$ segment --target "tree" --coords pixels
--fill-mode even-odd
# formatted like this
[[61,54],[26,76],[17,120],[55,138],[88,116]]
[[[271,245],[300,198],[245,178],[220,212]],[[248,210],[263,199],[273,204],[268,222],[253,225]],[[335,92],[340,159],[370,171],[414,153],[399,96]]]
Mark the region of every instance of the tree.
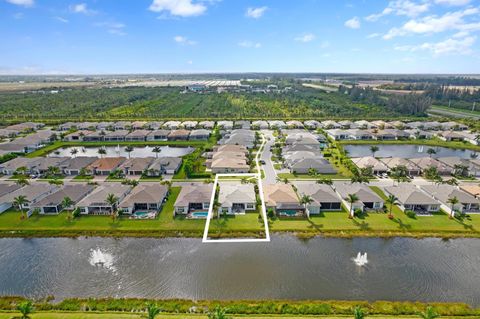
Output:
[[346,198],[345,199],[349,204],[350,202],[350,207],[349,218],[353,218],[353,214],[354,212],[353,208],[353,204],[359,200],[358,196],[355,194],[348,194]]
[[[62,199],[61,205],[64,211],[65,210],[66,210],[74,204],[73,200],[70,197],[66,196]],[[72,219],[74,215],[70,214],[68,216],[69,219]]]
[[[476,159],[478,158],[478,154],[477,152],[473,152],[470,154],[470,158],[472,159]],[[480,135],[476,136],[479,137],[480,137]],[[478,142],[477,143],[478,145]]]
[[468,167],[467,165],[459,164],[455,164],[454,166],[454,170],[453,175],[459,177],[468,177],[469,174]]
[[307,205],[311,204],[313,201],[313,199],[308,195],[303,195],[300,200],[300,203],[304,206],[305,210],[306,214],[307,212],[307,217],[309,217],[309,212],[307,208]]
[[103,148],[99,148],[97,152],[98,152],[98,153],[101,157],[102,159],[103,157],[103,156],[107,154],[107,153],[106,149],[102,147]]
[[332,179],[328,178],[323,178],[319,179],[315,182],[318,184],[333,185],[333,183]]
[[208,315],[208,319],[230,319],[230,316],[227,316],[226,313],[227,309],[225,308],[223,308],[217,305],[214,310],[209,312]]
[[354,319],[363,319],[365,316],[363,309],[359,306],[357,306],[353,309]]
[[114,221],[116,220],[117,216],[117,203],[119,199],[118,197],[111,193],[109,193],[106,198],[106,202],[111,206],[111,216]]
[[24,211],[23,206],[29,202],[26,196],[22,195],[18,195],[20,196],[15,197],[12,204],[15,207],[22,212],[22,219],[26,218],[26,214]]
[[389,213],[388,216],[391,220],[393,217],[392,210],[394,205],[398,205],[398,198],[393,195],[389,195],[387,199],[386,198],[386,203],[390,205],[389,209]]
[[126,150],[124,151],[128,153],[128,157],[130,158],[131,152],[135,149],[131,146],[128,146],[124,149]]
[[286,177],[282,178],[278,176],[276,177],[276,181],[281,183],[288,184],[290,182],[288,178]]
[[318,175],[318,170],[314,168],[310,168],[308,171],[308,175],[314,177]]
[[455,214],[455,204],[456,206],[459,202],[459,199],[455,196],[454,196],[450,198],[446,201],[451,205],[451,211],[450,218],[453,218]]
[[52,185],[62,185],[64,184],[63,180],[56,178],[52,179],[47,182]]
[[372,154],[373,157],[375,157],[375,153],[379,151],[379,147],[375,145],[371,145],[373,146],[370,146],[370,150]]
[[153,146],[152,152],[154,152],[156,157],[157,159],[158,157],[158,155],[161,151],[161,147],[157,146],[155,146],[154,148]]
[[361,174],[357,172],[352,176],[351,181],[352,184],[357,183],[363,184],[364,182],[365,184],[369,183],[369,179],[368,177]]
[[16,184],[22,187],[23,187],[30,184],[27,178],[23,177],[21,177],[16,180]]
[[443,182],[443,183],[453,186],[458,186],[459,184],[457,180],[458,179],[452,178],[451,178],[447,180]]
[[35,310],[32,301],[27,300],[22,302],[17,306],[17,310],[21,313],[21,315],[20,319],[30,319],[30,313],[31,315],[34,311]]
[[53,177],[57,176],[61,174],[60,168],[56,166],[49,166],[46,173],[47,177]]
[[424,170],[424,175],[425,179],[429,180],[433,182],[434,182],[440,179],[441,181],[441,178],[436,167],[432,166]]
[[70,153],[74,158],[75,156],[78,152],[78,149],[76,148],[72,148],[70,152]]
[[406,166],[402,165],[400,165],[393,167],[390,171],[390,177],[395,181],[398,183],[404,182],[408,182],[410,181],[410,177],[407,175],[409,174],[408,169]]
[[439,317],[439,314],[436,313],[433,307],[428,306],[425,311],[426,312],[420,313],[419,314],[420,318],[425,319],[434,319]]
[[152,303],[148,303],[147,305],[145,317],[147,319],[155,319],[161,312],[161,308],[159,308],[156,304]]
[[430,158],[435,154],[438,152],[436,150],[432,148],[428,148],[427,151],[426,151]]

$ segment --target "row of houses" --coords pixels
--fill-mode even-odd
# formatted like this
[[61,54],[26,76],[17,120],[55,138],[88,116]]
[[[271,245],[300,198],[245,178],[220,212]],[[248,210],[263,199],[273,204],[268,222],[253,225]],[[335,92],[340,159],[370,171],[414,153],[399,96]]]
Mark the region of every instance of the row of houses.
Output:
[[39,130],[34,133],[25,136],[19,137],[11,141],[0,143],[0,156],[5,154],[12,153],[29,153],[34,151],[42,147],[46,144],[50,142],[57,132],[47,129],[44,130]]
[[213,131],[206,129],[187,130],[183,129],[171,130],[148,130],[142,129],[131,131],[127,130],[105,131],[98,131],[82,130],[76,131],[65,136],[64,140],[72,142],[80,141],[91,142],[97,142],[101,141],[110,142],[121,142],[125,141],[130,142],[137,141],[135,142],[152,141],[174,141],[197,140],[207,140]]
[[45,126],[43,123],[31,122],[23,122],[25,123],[21,123],[7,126],[8,127],[2,128],[0,130],[0,138],[10,138],[18,136],[19,134],[32,132],[42,128]]
[[387,173],[398,166],[405,166],[410,176],[418,176],[424,173],[428,168],[435,167],[439,174],[444,176],[451,175],[466,175],[478,177],[480,176],[480,159],[465,159],[453,156],[451,157],[441,157],[437,158],[425,157],[407,159],[399,157],[381,158],[378,159],[371,156],[365,156],[367,157],[351,158],[352,162],[359,168],[365,168],[370,167],[375,175],[382,175]]
[[333,129],[381,129],[379,130],[388,129],[414,129],[430,131],[442,130],[447,131],[453,130],[456,131],[468,130],[468,126],[454,121],[445,122],[429,121],[415,121],[411,122],[393,121],[389,122],[381,120],[373,121],[360,120],[354,121],[345,120],[336,122],[336,121],[327,120],[322,122],[308,121],[310,125],[317,124],[314,128]]
[[[58,214],[65,209],[72,209],[79,208],[80,214],[87,215],[108,215],[112,213],[112,210],[117,209],[120,213],[135,216],[133,217],[141,218],[149,213],[155,215],[160,211],[168,195],[168,187],[157,183],[142,183],[133,188],[130,186],[119,183],[106,183],[98,186],[80,183],[68,183],[59,186],[41,182],[36,182],[22,187],[18,185],[10,183],[0,183],[0,213],[12,208],[17,197],[22,196],[26,197],[26,202],[22,204],[21,209],[26,210],[30,214],[37,209],[40,214]],[[68,197],[71,201],[71,207],[64,207],[64,199]],[[111,203],[106,199],[111,195],[116,199],[116,203]]]
[[0,172],[5,175],[13,175],[16,173],[20,173],[38,177],[42,177],[51,173],[51,167],[58,168],[58,173],[68,176],[74,176],[82,174],[89,175],[102,175],[106,176],[118,170],[125,176],[137,176],[144,175],[154,177],[166,174],[175,174],[179,169],[183,160],[178,157],[162,157],[156,158],[152,157],[140,158],[110,157],[103,158],[91,157],[39,157],[35,158],[17,157],[0,165]]
[[145,129],[150,130],[167,129],[171,130],[182,129],[194,129],[196,128],[213,129],[215,125],[215,121],[149,121],[151,122],[143,121],[119,121],[115,122],[69,122],[58,125],[58,130],[62,131],[77,130],[138,130]]
[[285,145],[282,150],[283,164],[287,168],[293,173],[305,174],[314,169],[317,173],[326,174],[335,174],[336,170],[332,166],[329,161],[324,158],[321,152],[321,149],[326,146],[326,138],[321,134],[315,134],[307,131],[293,130],[289,130],[286,134],[285,141]]

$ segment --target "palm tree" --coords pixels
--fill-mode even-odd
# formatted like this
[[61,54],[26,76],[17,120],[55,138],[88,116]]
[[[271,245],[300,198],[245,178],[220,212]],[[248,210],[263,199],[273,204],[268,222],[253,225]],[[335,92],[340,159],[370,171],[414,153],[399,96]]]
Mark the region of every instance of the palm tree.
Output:
[[67,197],[64,197],[61,203],[62,208],[65,210],[72,206],[74,203],[72,199],[70,197],[66,196]]
[[375,157],[375,153],[379,150],[379,147],[375,145],[371,145],[373,146],[370,146],[370,150],[372,154],[373,157]]
[[75,156],[78,152],[78,149],[76,148],[72,148],[70,152],[70,153],[74,158]]
[[427,150],[427,154],[429,154],[430,159],[432,156],[433,155],[437,153],[437,152],[436,150],[432,148],[428,148]]
[[23,209],[23,205],[27,204],[29,202],[26,196],[22,195],[18,195],[20,196],[15,197],[13,202],[13,206],[14,206],[19,210],[21,211],[22,215],[22,219],[26,217],[25,213]]
[[301,197],[300,202],[303,206],[304,204],[305,212],[307,213],[307,217],[309,217],[309,211],[307,209],[307,205],[311,204],[313,201],[312,197],[306,194]]
[[348,194],[346,198],[345,199],[349,204],[350,202],[350,207],[349,218],[353,218],[353,204],[359,200],[358,196],[355,194]]
[[60,175],[61,172],[59,167],[55,166],[49,166],[47,169],[47,176],[51,177],[54,176],[52,177],[59,175]]
[[454,207],[459,203],[459,199],[455,196],[454,196],[450,198],[446,201],[451,205],[451,211],[450,218],[453,218],[455,214]]
[[333,183],[332,179],[328,178],[323,178],[319,179],[315,182],[318,184],[333,185]]
[[289,182],[289,179],[285,177],[283,178],[282,178],[278,176],[277,177],[276,179],[278,183],[279,182],[286,184],[290,183]]
[[111,206],[111,215],[113,220],[115,220],[117,216],[117,208],[116,206],[119,199],[114,194],[110,193],[109,193],[106,198],[106,202]]
[[392,219],[393,217],[392,210],[394,205],[398,205],[398,198],[393,195],[389,195],[387,199],[386,198],[386,203],[390,205],[389,207],[389,211],[388,218]]
[[161,147],[157,146],[155,146],[154,148],[153,146],[152,152],[154,152],[156,156],[157,159],[158,157],[158,153],[162,152],[161,151]]
[[98,152],[98,153],[101,157],[102,159],[104,155],[106,155],[107,152],[106,152],[105,148],[101,147],[103,148],[99,148],[97,152]]
[[419,314],[420,318],[425,319],[434,319],[439,317],[439,316],[432,307],[428,306],[425,311],[426,312],[420,313]]
[[131,152],[135,149],[131,146],[127,146],[125,149],[125,152],[129,153],[128,154],[129,159],[130,157]]
[[208,313],[208,319],[230,319],[230,317],[226,315],[227,308],[223,308],[217,305],[214,310]]
[[161,310],[156,304],[152,303],[148,303],[147,305],[145,318],[148,319],[155,319],[161,312]]
[[23,177],[21,177],[16,180],[16,184],[22,187],[30,184],[27,178]]
[[357,306],[353,309],[354,319],[363,319],[365,316],[363,309],[359,306]]
[[34,310],[34,306],[32,302],[28,300],[22,302],[17,306],[17,310],[21,313],[21,315],[20,319],[31,319],[30,314],[32,314]]

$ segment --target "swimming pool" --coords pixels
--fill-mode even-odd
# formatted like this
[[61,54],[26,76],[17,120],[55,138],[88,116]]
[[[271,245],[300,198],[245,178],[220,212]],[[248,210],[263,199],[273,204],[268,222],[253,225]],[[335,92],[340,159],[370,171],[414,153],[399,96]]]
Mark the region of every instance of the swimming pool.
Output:
[[156,213],[151,211],[135,211],[132,215],[133,218],[138,219],[152,219],[156,217]]
[[280,216],[281,215],[290,216],[297,216],[298,212],[297,210],[283,210],[279,211]]
[[199,218],[197,219],[203,218],[207,218],[208,216],[208,211],[195,211],[190,214],[191,218]]

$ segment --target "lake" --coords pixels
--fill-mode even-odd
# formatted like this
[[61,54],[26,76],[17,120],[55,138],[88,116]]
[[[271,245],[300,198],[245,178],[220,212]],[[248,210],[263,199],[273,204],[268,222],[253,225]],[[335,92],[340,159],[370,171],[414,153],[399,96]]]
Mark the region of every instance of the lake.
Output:
[[[50,153],[49,156],[74,157],[71,153],[71,149],[77,149],[78,153],[74,156],[81,156],[98,157],[100,156],[98,152],[99,147],[65,147],[57,149],[55,152]],[[158,153],[158,157],[180,157],[192,153],[195,148],[191,147],[182,147],[160,146],[161,152]],[[154,146],[143,146],[134,148],[129,157],[136,158],[154,157],[157,155],[152,151]],[[106,151],[105,157],[116,157],[121,156],[128,157],[128,154],[125,150],[125,146],[107,146],[103,147]]]
[[[454,156],[467,159],[470,159],[470,155],[474,151],[469,150],[440,147],[405,144],[386,144],[384,145],[375,145],[380,149],[375,153],[375,157],[393,157],[412,158],[416,158],[428,156],[427,151],[429,148],[433,148],[437,152],[431,157],[445,157]],[[358,157],[371,156],[372,154],[370,150],[371,145],[365,145],[344,145],[344,148],[350,157]]]
[[[452,301],[463,301],[476,306],[480,305],[480,239],[443,240],[432,238],[423,239],[399,238],[386,239],[376,238],[356,238],[352,239],[318,238],[303,240],[287,235],[273,235],[271,243],[225,243],[202,244],[200,239],[178,238],[157,239],[141,238],[78,238],[0,239],[0,295],[26,295],[32,297],[53,295],[57,298],[95,296],[204,299],[326,299]],[[364,267],[357,266],[351,259],[359,252],[368,252],[368,264]]]

